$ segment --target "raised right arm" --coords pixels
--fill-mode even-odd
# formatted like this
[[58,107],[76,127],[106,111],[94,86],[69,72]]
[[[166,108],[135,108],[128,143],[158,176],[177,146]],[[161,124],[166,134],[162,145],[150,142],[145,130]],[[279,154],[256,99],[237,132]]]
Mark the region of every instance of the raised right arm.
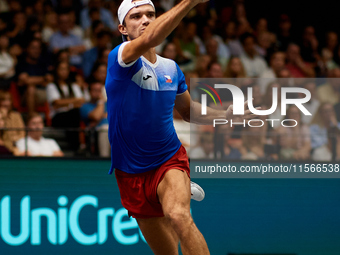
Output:
[[[159,17],[149,24],[142,35],[134,40],[130,43],[125,46],[122,54],[122,58],[123,62],[127,64],[136,60],[137,59],[150,49],[157,46],[162,43],[173,30],[177,27],[180,22],[187,14],[193,7],[200,3],[206,2],[209,0],[184,0],[164,14]],[[129,19],[128,14],[125,19]]]

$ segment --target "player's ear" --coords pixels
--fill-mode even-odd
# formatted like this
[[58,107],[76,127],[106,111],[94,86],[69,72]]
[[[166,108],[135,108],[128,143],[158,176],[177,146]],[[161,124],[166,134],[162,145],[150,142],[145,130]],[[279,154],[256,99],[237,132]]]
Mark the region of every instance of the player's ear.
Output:
[[120,24],[119,23],[118,28],[121,34],[127,36],[128,35],[126,29],[126,27],[124,25]]

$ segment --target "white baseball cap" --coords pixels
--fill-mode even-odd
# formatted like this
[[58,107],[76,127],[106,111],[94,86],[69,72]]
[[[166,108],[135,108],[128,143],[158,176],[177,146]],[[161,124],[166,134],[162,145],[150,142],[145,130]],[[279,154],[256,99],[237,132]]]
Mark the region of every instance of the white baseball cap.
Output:
[[121,4],[118,10],[118,17],[120,24],[123,24],[125,18],[128,12],[132,9],[139,6],[148,4],[152,6],[155,9],[154,5],[151,0],[146,0],[136,1],[132,2],[132,0],[124,0]]

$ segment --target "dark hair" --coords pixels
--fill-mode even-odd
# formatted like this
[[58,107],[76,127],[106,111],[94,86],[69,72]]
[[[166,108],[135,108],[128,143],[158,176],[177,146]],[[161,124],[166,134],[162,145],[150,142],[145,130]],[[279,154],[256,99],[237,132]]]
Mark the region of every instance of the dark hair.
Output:
[[[58,76],[58,70],[59,66],[63,63],[67,63],[69,67],[69,63],[64,61],[61,61],[56,64],[54,72],[54,82],[61,96],[61,98],[66,98],[66,97],[63,91],[60,86]],[[71,84],[70,74],[66,81],[65,81],[68,87],[69,93],[69,98],[73,98],[75,97]]]
[[[111,49],[107,48],[103,48],[105,49],[99,49],[98,56],[98,58],[99,62],[103,56],[103,55],[106,50],[110,50],[111,53]],[[104,64],[106,63],[101,63]]]
[[277,51],[273,51],[270,55],[270,59],[269,57],[270,61],[276,54],[281,54],[285,55],[286,53],[282,51],[276,50]]
[[105,36],[110,36],[108,37],[112,38],[112,34],[109,30],[105,29],[101,31],[97,34],[96,38],[97,36],[97,39],[100,39],[104,37]]
[[162,51],[162,56],[163,54],[166,49],[170,44],[172,44],[176,45],[171,41],[167,42],[163,47],[161,53]]
[[92,22],[91,27],[91,31],[93,31],[101,24],[103,24],[103,22],[99,20],[96,20]]
[[60,62],[59,59],[60,55],[64,53],[65,52],[69,54],[69,52],[68,48],[64,48],[66,49],[62,49],[58,51],[58,52],[54,54],[54,58],[55,66]]
[[99,8],[90,8],[89,12],[89,16],[90,16],[94,13],[98,12],[99,13],[100,12]]
[[212,66],[216,64],[220,66],[221,68],[221,64],[219,62],[215,61],[211,61],[208,65],[207,68],[208,72],[212,67]]
[[94,80],[92,80],[89,84],[88,90],[91,91],[92,87],[96,84],[100,84],[101,85],[98,81]]
[[0,31],[0,37],[4,36],[8,37],[6,31],[4,30],[2,31]]
[[36,112],[31,112],[33,113],[29,114],[26,120],[26,126],[28,126],[29,122],[33,119],[37,117],[39,117],[43,119],[41,115],[40,114]]
[[31,44],[35,41],[39,42],[41,47],[42,47],[42,43],[43,44],[41,40],[37,38],[34,38],[30,40],[29,39],[28,43],[27,43],[25,48],[27,49]]
[[94,74],[99,68],[99,67],[103,65],[106,66],[107,66],[106,63],[101,62],[97,61],[93,66],[91,70],[91,73],[88,79],[87,80],[88,83],[98,82],[96,78],[95,80]]
[[248,32],[245,33],[240,36],[240,41],[243,45],[245,41],[245,40],[250,37],[254,39],[255,41],[255,36],[252,34]]
[[58,16],[64,15],[68,15],[72,10],[71,8],[64,8],[57,10],[57,12]]

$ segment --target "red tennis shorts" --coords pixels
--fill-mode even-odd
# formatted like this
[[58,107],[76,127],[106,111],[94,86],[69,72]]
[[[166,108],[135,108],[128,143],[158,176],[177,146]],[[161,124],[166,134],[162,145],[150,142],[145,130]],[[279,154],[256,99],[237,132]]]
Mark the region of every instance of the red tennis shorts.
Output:
[[177,152],[167,161],[158,168],[144,173],[134,174],[127,173],[117,169],[115,170],[115,174],[120,192],[122,205],[128,210],[129,216],[136,218],[143,218],[162,217],[164,216],[162,208],[157,195],[157,187],[164,177],[166,172],[172,169],[177,169],[187,173],[190,179],[190,171],[188,157],[185,149],[182,145]]

